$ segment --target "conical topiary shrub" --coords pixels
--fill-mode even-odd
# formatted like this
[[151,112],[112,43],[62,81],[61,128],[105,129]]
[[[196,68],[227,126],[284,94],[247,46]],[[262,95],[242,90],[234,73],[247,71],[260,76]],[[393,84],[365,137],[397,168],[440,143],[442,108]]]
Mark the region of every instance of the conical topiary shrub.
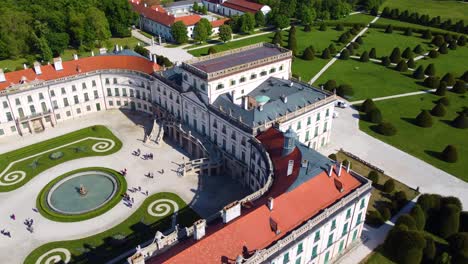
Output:
[[452,125],[457,128],[464,129],[468,128],[468,117],[463,113],[461,113],[452,121]]
[[438,99],[438,103],[440,103],[444,105],[445,106],[451,105],[450,104],[450,102],[448,98],[446,97],[442,97],[439,101]]
[[431,110],[431,115],[439,117],[445,116],[446,112],[445,106],[443,104],[439,103]]
[[443,160],[450,163],[455,163],[458,159],[458,155],[456,147],[452,145],[449,145],[442,151],[441,156],[442,160]]
[[397,131],[396,127],[392,124],[388,122],[381,122],[377,127],[377,132],[383,135],[390,136],[396,135]]
[[367,113],[376,108],[376,106],[372,99],[369,98],[365,100],[360,107],[360,111]]
[[416,124],[421,127],[427,128],[428,127],[432,127],[433,123],[432,118],[430,114],[427,110],[423,110],[416,118]]
[[440,96],[444,96],[446,94],[447,88],[446,82],[442,81],[441,81],[439,85],[439,86],[435,92],[436,95]]
[[308,47],[304,50],[302,58],[305,60],[309,60],[309,61],[314,59],[315,56],[311,48],[309,47]]
[[466,93],[466,89],[467,90],[465,82],[461,80],[457,80],[451,91],[459,94],[463,94]]
[[382,122],[382,116],[381,111],[377,108],[375,108],[371,110],[367,113],[367,120],[370,122],[375,123],[377,124]]

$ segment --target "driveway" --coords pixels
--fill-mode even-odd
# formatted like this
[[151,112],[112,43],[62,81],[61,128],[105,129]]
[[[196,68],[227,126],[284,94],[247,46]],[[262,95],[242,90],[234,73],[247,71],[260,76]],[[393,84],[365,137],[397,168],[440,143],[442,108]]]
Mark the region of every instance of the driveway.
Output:
[[468,183],[465,182],[417,158],[379,140],[359,130],[358,121],[358,113],[355,109],[349,108],[343,109],[335,108],[339,114],[338,118],[334,119],[332,133],[331,141],[328,146],[320,151],[324,154],[328,155],[335,152],[341,148],[358,156],[385,171],[385,173],[413,188],[419,187],[421,193],[436,193],[447,196],[455,196],[459,198],[466,208],[468,207]]

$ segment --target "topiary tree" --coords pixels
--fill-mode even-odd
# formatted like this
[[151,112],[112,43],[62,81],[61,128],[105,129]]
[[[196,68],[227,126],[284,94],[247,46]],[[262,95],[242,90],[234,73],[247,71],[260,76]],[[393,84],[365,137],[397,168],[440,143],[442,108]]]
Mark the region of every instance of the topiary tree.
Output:
[[437,35],[432,39],[431,43],[439,47],[440,47],[445,44],[445,40],[443,36],[441,35]]
[[295,57],[297,54],[297,43],[295,31],[296,32],[294,25],[293,27],[292,25],[289,31],[288,40],[288,49],[290,49]]
[[424,50],[420,44],[419,44],[413,49],[414,53],[418,54],[422,54],[424,51]]
[[348,162],[350,161],[346,159],[342,161],[344,162],[342,163],[344,167],[347,167],[349,164],[351,166],[350,162]]
[[325,48],[322,53],[321,57],[323,58],[321,59],[330,59],[331,57],[331,56],[330,52],[328,48]]
[[337,88],[337,84],[335,80],[329,80],[325,83],[324,88],[325,90],[332,91],[336,89]]
[[390,56],[390,60],[392,63],[396,63],[400,62],[401,58],[401,55],[400,50],[397,46],[396,48],[394,48]]
[[459,79],[465,82],[468,82],[468,71],[465,71],[463,75],[461,75]]
[[451,91],[459,94],[463,94],[466,93],[466,89],[467,90],[465,82],[461,80],[457,80]]
[[371,110],[367,113],[367,119],[368,121],[373,123],[377,123],[377,124],[382,122],[382,116],[381,111],[377,108],[375,108]]
[[404,32],[404,35],[409,36],[413,35],[412,34],[412,29],[410,28],[406,28]]
[[408,68],[414,69],[416,65],[414,60],[415,59],[411,58],[407,61],[407,64]]
[[395,183],[393,179],[389,179],[384,183],[383,190],[384,192],[389,193],[393,192],[395,188]]
[[357,42],[359,44],[363,44],[363,40],[361,36],[357,37],[359,38],[356,38],[355,42]]
[[438,50],[438,52],[441,54],[446,54],[448,53],[448,49],[446,45],[446,44],[442,45]]
[[450,102],[448,98],[446,97],[441,98],[439,101],[438,99],[438,103],[440,103],[444,105],[445,106],[451,105],[450,104]]
[[440,96],[444,96],[446,94],[447,88],[446,82],[442,81],[439,84],[439,86],[435,92],[436,95]]
[[370,225],[375,226],[379,226],[384,223],[384,221],[379,211],[375,211],[371,210],[373,211],[369,211],[366,216],[365,222]]
[[344,28],[343,24],[340,23],[336,25],[335,30],[339,31],[343,31],[344,29]]
[[213,54],[217,53],[217,51],[215,47],[211,46],[210,48],[209,46],[208,53],[209,54]]
[[397,191],[394,195],[394,201],[396,201],[398,205],[398,208],[396,208],[396,211],[400,209],[399,208],[407,203],[408,201],[406,193],[403,191]]
[[304,32],[311,32],[312,30],[312,26],[310,24],[306,24],[304,27]]
[[424,71],[423,66],[420,65],[413,73],[413,78],[421,80],[422,79],[424,79]]
[[353,55],[354,53],[354,46],[351,44],[347,46],[346,49],[347,50],[348,50],[350,55]]
[[437,58],[439,56],[439,52],[437,50],[433,49],[429,52],[428,56],[431,58]]
[[461,202],[459,198],[452,196],[448,196],[446,197],[442,197],[441,200],[441,204],[444,205],[452,204],[458,207],[460,210],[461,212],[463,209],[463,207]]
[[322,23],[319,28],[320,31],[326,31],[327,29],[327,27],[325,23]]
[[416,228],[419,230],[424,230],[426,219],[425,214],[420,205],[416,204],[412,209],[410,212],[410,214],[414,220],[416,224]]
[[364,51],[361,56],[360,59],[361,62],[368,62],[369,60],[369,55],[367,51]]
[[440,85],[440,81],[438,77],[434,76],[430,76],[426,78],[423,83],[424,83],[425,86],[433,89],[438,88]]
[[348,49],[344,49],[341,53],[339,57],[340,59],[344,60],[348,60],[350,55],[350,53]]
[[331,154],[327,157],[332,160],[337,161],[337,157],[336,154],[332,153],[334,154]]
[[390,24],[386,27],[385,32],[386,33],[393,33],[393,26]]
[[416,118],[416,124],[421,127],[427,128],[428,127],[432,127],[433,124],[432,117],[428,111],[427,110],[423,110]]
[[466,44],[466,37],[464,35],[460,35],[460,36],[457,41],[457,44],[460,46],[465,46]]
[[371,180],[374,185],[377,185],[379,181],[379,173],[377,171],[373,171],[373,170],[369,172],[368,176],[369,180]]
[[446,112],[446,109],[443,104],[439,103],[431,110],[431,115],[439,117],[441,117],[445,116]]
[[392,136],[396,134],[397,133],[397,129],[396,128],[392,123],[387,122],[383,122],[379,124],[376,129],[378,133],[379,133],[386,136]]
[[353,89],[352,89],[351,85],[347,84],[341,84],[336,90],[337,95],[341,96],[342,97],[348,97],[353,95],[354,93]]
[[452,263],[455,264],[464,264],[468,263],[468,232],[460,232],[453,235],[448,238],[449,246],[449,250],[452,256]]
[[423,263],[433,263],[434,260],[436,255],[436,247],[434,241],[431,237],[426,237],[426,246],[423,251]]
[[455,78],[453,74],[451,73],[447,73],[442,77],[441,81],[445,82],[447,86],[453,86],[455,83]]
[[454,163],[457,162],[458,158],[458,155],[456,147],[452,145],[448,145],[442,152],[441,155],[441,159],[445,161],[450,163]]
[[402,55],[402,57],[408,59],[413,58],[414,55],[412,51],[408,46],[403,52]]
[[307,47],[304,51],[302,57],[304,60],[308,60],[309,61],[314,59],[315,58],[315,54],[314,53],[310,47]]
[[367,113],[376,108],[376,106],[372,99],[368,98],[362,103],[360,107],[360,111]]
[[380,213],[383,221],[384,222],[388,221],[391,217],[391,212],[389,208],[385,206],[384,206],[380,209]]
[[336,54],[336,52],[337,52],[335,47],[333,43],[331,43],[328,47],[329,52],[332,54]]
[[382,65],[386,67],[388,67],[390,64],[391,63],[389,58],[388,56],[384,56],[383,58],[382,56],[381,63]]
[[441,207],[440,213],[439,216],[439,226],[437,234],[441,237],[445,239],[446,239],[458,232],[460,224],[459,219],[460,221],[460,210],[457,206],[452,204],[448,204]]
[[403,60],[401,60],[397,65],[395,68],[397,71],[404,72],[406,72],[408,69],[408,67],[405,61]]
[[376,51],[376,49],[375,48],[371,48],[370,52],[369,53],[369,57],[374,59],[377,58]]
[[176,43],[180,44],[188,42],[188,33],[186,25],[181,21],[176,21],[171,27],[171,33]]
[[422,38],[427,39],[432,39],[432,33],[429,29],[423,32],[425,33],[422,34]]
[[225,25],[221,25],[219,28],[219,32],[218,34],[220,39],[224,42],[226,42],[232,39],[232,30],[230,26],[226,24]]
[[409,230],[417,230],[417,227],[415,219],[409,214],[402,214],[397,220],[395,224],[395,226],[405,225]]
[[453,40],[449,43],[448,48],[451,50],[456,50],[458,46],[456,41],[454,40]]
[[272,40],[272,44],[276,44],[280,46],[282,46],[283,45],[282,40],[282,31],[276,31],[276,32]]
[[430,76],[434,76],[436,74],[436,70],[434,65],[433,63],[429,63],[431,64],[427,65],[426,69],[424,70],[424,74]]
[[468,117],[462,111],[452,122],[452,126],[456,127],[454,128],[464,129],[468,128]]

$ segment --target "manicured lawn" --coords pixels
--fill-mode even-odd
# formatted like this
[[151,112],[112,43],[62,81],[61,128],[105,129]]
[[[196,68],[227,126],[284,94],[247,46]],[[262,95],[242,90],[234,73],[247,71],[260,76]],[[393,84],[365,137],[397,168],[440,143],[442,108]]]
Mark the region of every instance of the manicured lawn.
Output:
[[[383,119],[392,123],[398,130],[397,135],[388,137],[374,132],[374,125],[360,119],[360,129],[368,134],[400,149],[412,155],[465,181],[468,181],[468,175],[466,172],[466,165],[468,162],[468,151],[467,130],[459,129],[453,127],[448,123],[457,116],[457,111],[461,111],[463,106],[467,106],[466,100],[466,96],[461,96],[450,92],[446,94],[450,101],[450,105],[447,108],[447,115],[441,118],[433,117],[434,126],[430,128],[422,128],[413,124],[415,117],[420,113],[422,109],[429,110],[435,106],[434,101],[438,100],[440,97],[430,94],[419,95],[387,100],[375,103],[382,112]],[[448,163],[443,161],[438,158],[439,153],[449,144],[453,144],[457,147],[458,155],[458,161],[455,163]]]
[[449,31],[433,27],[430,27],[412,23],[405,22],[403,21],[380,17],[374,24],[377,25],[381,25],[386,26],[390,24],[394,26],[405,27],[407,27],[415,29],[422,29],[426,30],[427,29],[431,30],[433,32],[439,32],[444,33],[448,32],[452,34],[454,34],[454,32],[453,31]]
[[452,19],[452,21],[457,20],[463,19],[468,22],[467,12],[468,6],[460,1],[454,1],[444,0],[440,1],[434,0],[386,0],[381,6],[381,11],[385,7],[393,8],[397,8],[401,11],[408,10],[411,12],[417,12],[421,15],[422,14],[426,14],[431,17],[440,16],[445,19]]
[[432,62],[435,66],[436,70],[436,74],[441,77],[448,72],[452,72],[457,77],[461,76],[464,72],[468,70],[467,62],[468,60],[468,46],[463,47],[459,47],[455,50],[449,50],[448,54],[442,54],[437,58],[431,59],[433,58],[427,58],[419,60],[418,64],[426,66]]
[[355,60],[349,59],[351,60],[339,60],[332,65],[315,83],[315,85],[323,84],[328,80],[333,79],[337,81],[338,85],[344,83],[349,84],[353,87],[354,95],[347,99],[354,101],[369,98],[373,98],[417,91],[425,89],[423,86],[417,84],[414,79],[404,74],[402,74],[394,70],[372,62],[363,63]]
[[[111,169],[99,167],[90,167],[88,168],[83,168],[72,171],[69,172],[56,178],[45,186],[38,195],[36,202],[36,206],[42,216],[53,221],[62,222],[74,222],[81,221],[93,218],[102,214],[113,208],[116,204],[117,205],[127,191],[127,184],[125,178],[118,172]],[[51,209],[47,201],[51,188],[63,179],[72,175],[82,172],[89,172],[91,171],[97,171],[105,173],[112,176],[116,180],[115,192],[114,196],[101,207],[95,210],[84,213],[73,215],[68,215],[59,213]]]
[[[312,28],[314,29],[310,32],[303,31],[303,26],[296,27],[296,31],[297,51],[299,57],[303,53],[304,49],[312,45],[317,53],[316,55],[320,55],[324,49],[328,47],[332,42],[338,51],[343,45],[340,43],[336,43],[340,35],[348,29],[346,27],[344,31],[336,31],[333,26],[329,26],[326,31],[319,31],[317,26]],[[288,37],[288,33],[289,32],[285,31],[282,38],[284,46],[287,46]]]
[[413,33],[413,36],[404,36],[402,31],[395,30],[391,33],[384,33],[384,29],[377,29],[373,28],[368,30],[362,38],[364,43],[359,47],[359,54],[366,50],[368,51],[372,48],[376,49],[377,58],[384,56],[390,56],[391,52],[395,47],[399,47],[400,51],[403,52],[405,48],[409,47],[413,50],[419,43],[425,51],[429,51],[429,44],[427,40],[420,38],[420,34],[416,33]]
[[315,59],[311,61],[307,61],[299,58],[294,58],[292,65],[292,72],[300,76],[302,81],[307,82],[309,82],[311,78],[317,74],[328,62],[330,60],[321,59],[323,58],[316,57]]
[[367,24],[372,21],[375,17],[368,14],[357,14],[353,15],[349,15],[345,17],[338,20],[329,20],[326,22],[338,23],[336,22],[351,23],[358,23]]
[[[103,126],[92,126],[89,127],[19,149],[5,153],[0,155],[0,192],[7,192],[19,188],[35,176],[47,169],[67,161],[90,156],[100,156],[112,154],[120,150],[122,143],[110,130]],[[96,151],[92,148],[98,148],[100,144],[104,149]],[[22,171],[26,175],[22,181],[20,176]],[[58,158],[52,158],[51,153],[58,155]],[[115,142],[113,147],[111,141]],[[95,137],[93,138],[85,139],[89,137]],[[13,163],[11,167],[8,166]]]
[[[237,48],[261,42],[271,42],[271,41],[273,37],[274,33],[269,33],[271,34],[267,34],[250,38],[245,39],[237,41],[234,41],[218,45],[212,46],[219,52]],[[208,54],[208,51],[209,47],[205,47],[207,48],[202,48],[189,51],[192,55],[197,56],[203,56]]]
[[60,241],[50,243],[40,246],[29,254],[23,263],[35,263],[37,259],[47,251],[57,248],[64,248],[69,250],[72,255],[71,263],[105,263],[126,251],[133,249],[137,246],[149,240],[154,238],[156,231],[164,232],[171,227],[171,216],[175,211],[173,206],[169,204],[170,210],[162,216],[152,216],[147,213],[148,207],[154,200],[167,199],[174,201],[178,205],[179,209],[177,219],[180,228],[191,226],[194,222],[200,218],[179,196],[173,193],[158,193],[147,198],[141,206],[128,218],[116,226],[108,230],[98,234],[78,240]]
[[[109,49],[109,52],[113,50],[116,44],[123,47],[127,45],[132,49],[136,46],[139,41],[138,39],[131,37],[126,38],[110,38],[107,48]],[[6,68],[13,71],[18,67],[22,68],[24,63],[27,63],[26,59],[23,58],[19,58],[15,60],[0,60],[0,68],[4,69]],[[74,49],[66,49],[62,55],[61,53],[61,57],[63,61],[73,60],[73,54],[78,54],[80,58],[83,57],[87,57],[91,56],[91,51],[87,52],[83,52],[81,53]],[[99,48],[93,50],[96,56],[99,54]]]

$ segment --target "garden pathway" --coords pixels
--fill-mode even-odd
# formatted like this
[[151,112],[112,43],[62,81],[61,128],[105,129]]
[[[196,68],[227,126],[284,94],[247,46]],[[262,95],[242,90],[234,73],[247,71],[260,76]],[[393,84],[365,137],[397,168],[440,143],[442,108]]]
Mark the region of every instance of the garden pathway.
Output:
[[311,84],[312,84],[330,67],[337,61],[341,53],[350,43],[354,42],[357,38],[361,36],[369,29],[370,25],[371,24],[375,23],[380,17],[380,15],[378,15],[367,25],[349,42],[341,49],[339,53],[337,53],[321,70],[308,82]]

